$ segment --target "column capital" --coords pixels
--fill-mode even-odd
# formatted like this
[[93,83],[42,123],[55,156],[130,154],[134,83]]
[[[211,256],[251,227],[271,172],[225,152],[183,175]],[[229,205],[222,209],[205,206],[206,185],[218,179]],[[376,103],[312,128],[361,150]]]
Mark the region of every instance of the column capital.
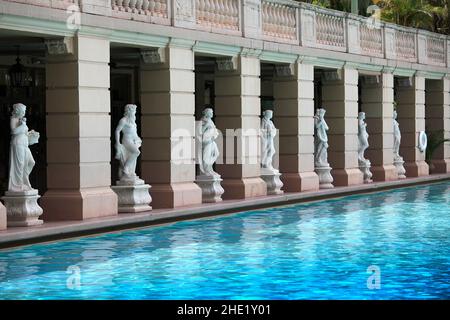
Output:
[[295,76],[296,72],[295,64],[293,63],[289,63],[291,64],[276,64],[275,67],[275,73],[277,77],[290,77]]
[[336,70],[331,70],[323,71],[321,74],[321,78],[324,83],[328,83],[337,82],[341,81],[343,78],[343,69],[338,69]]
[[45,40],[45,44],[48,56],[49,55],[62,55],[73,54],[74,52],[73,37],[63,37],[65,38],[55,39],[47,39]]
[[238,59],[235,55],[234,57],[225,57],[217,58],[216,61],[216,67],[218,71],[226,72],[227,71],[236,71],[238,68]]
[[162,64],[166,62],[166,57],[165,48],[154,48],[150,49],[141,49],[140,52],[141,57],[145,65],[146,64]]

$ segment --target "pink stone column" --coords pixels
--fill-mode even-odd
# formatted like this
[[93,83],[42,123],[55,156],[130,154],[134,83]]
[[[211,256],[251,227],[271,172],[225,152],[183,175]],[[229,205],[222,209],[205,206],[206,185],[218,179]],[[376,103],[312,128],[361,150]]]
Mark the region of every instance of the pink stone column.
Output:
[[217,70],[215,76],[215,120],[217,128],[225,135],[227,130],[236,132],[236,136],[228,136],[224,143],[225,147],[234,144],[234,148],[224,148],[222,164],[216,164],[216,169],[223,179],[222,186],[225,190],[222,199],[241,199],[266,195],[267,191],[265,182],[260,177],[260,140],[259,135],[260,121],[260,61],[257,57],[245,56],[240,56],[234,59],[234,68],[230,62],[225,69]]
[[296,63],[293,65],[281,67],[287,68],[289,72],[277,72],[278,74],[274,79],[274,120],[279,130],[279,153],[280,171],[282,174],[281,178],[284,185],[283,190],[287,192],[295,192],[319,190],[319,180],[317,175],[314,171],[314,71],[313,65]]
[[141,131],[143,142],[142,146],[141,173],[143,179],[152,186],[151,191],[153,208],[171,208],[202,203],[201,189],[194,183],[195,177],[194,143],[195,127],[195,96],[194,53],[190,48],[171,46],[160,50],[159,61],[141,66],[140,78],[141,102]]
[[369,147],[365,153],[365,157],[371,161],[371,170],[374,181],[390,181],[398,179],[398,175],[393,162],[393,104],[394,100],[393,79],[393,73],[383,73],[378,76],[362,76],[361,87],[361,109],[366,115],[367,130],[369,134]]
[[398,120],[402,136],[400,151],[400,155],[404,158],[406,173],[406,177],[415,177],[424,176],[429,174],[429,169],[428,165],[425,161],[425,152],[420,152],[418,147],[419,133],[425,130],[425,77],[413,76],[410,82],[405,78],[397,82],[397,106]]
[[5,230],[7,227],[7,223],[6,208],[2,205],[4,204],[0,203],[0,230]]
[[326,110],[325,119],[329,127],[328,135],[329,141],[328,158],[331,168],[335,186],[346,186],[363,184],[363,175],[358,166],[358,71],[354,69],[346,68],[336,71],[325,71],[323,75],[322,96],[322,102],[323,106]]
[[[427,132],[437,131],[440,137],[450,139],[450,106],[449,104],[450,79],[446,78],[438,80],[426,80],[425,108]],[[430,170],[431,173],[446,173],[450,172],[450,142],[445,143],[440,145],[434,153]]]
[[84,36],[76,36],[73,40],[73,54],[48,56],[46,67],[46,102],[47,118],[46,122],[47,140],[47,180],[48,190],[41,199],[41,205],[44,209],[43,220],[78,220],[118,214],[117,195],[111,190],[110,163],[110,94],[108,89],[110,84],[109,56],[110,48],[108,39]]

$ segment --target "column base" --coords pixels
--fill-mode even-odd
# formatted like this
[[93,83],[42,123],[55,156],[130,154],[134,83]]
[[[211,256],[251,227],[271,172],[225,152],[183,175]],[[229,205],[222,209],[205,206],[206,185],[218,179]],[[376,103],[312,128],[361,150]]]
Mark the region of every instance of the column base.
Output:
[[4,204],[0,203],[0,230],[5,230],[7,227],[7,221],[6,208],[2,205]]
[[337,186],[345,186],[360,185],[364,183],[363,174],[360,170],[361,169],[333,169],[331,173],[334,179],[334,185]]
[[439,173],[450,173],[450,159],[441,159],[439,160],[432,160],[432,163],[429,169],[430,169],[430,173],[434,173],[432,174]]
[[428,164],[424,161],[417,161],[413,162],[405,162],[404,166],[406,171],[406,176],[409,177],[416,177],[425,176],[429,175],[429,168]]
[[222,180],[219,174],[212,176],[200,175],[196,177],[195,183],[198,184],[202,191],[202,203],[214,203],[222,201],[222,194],[225,192],[221,185]]
[[371,166],[372,178],[375,181],[391,181],[398,180],[399,178],[396,167],[393,165],[384,165],[380,166],[376,166],[372,167]]
[[112,186],[111,189],[117,194],[118,198],[118,213],[134,213],[153,210],[149,203],[153,202],[149,192],[151,186],[147,184],[142,183],[142,184],[129,185],[121,184],[118,182],[116,186]]
[[153,202],[152,203],[153,208],[173,208],[191,205],[196,205],[202,203],[202,192],[199,186],[192,182],[188,182],[184,183],[162,184],[153,184],[152,187]]
[[267,195],[277,195],[285,193],[280,188],[284,186],[280,178],[281,175],[278,170],[273,170],[265,168],[261,168],[261,177],[264,181],[266,184],[267,191]]
[[44,221],[80,220],[117,215],[118,211],[118,196],[108,187],[102,188],[91,188],[79,190],[50,190],[45,193],[41,200],[41,204],[44,209],[44,213],[42,217]]
[[30,226],[39,225],[44,222],[38,218],[43,214],[43,209],[38,205],[37,201],[40,197],[37,190],[29,190],[31,191],[19,192],[13,192],[7,191],[2,199],[5,204],[7,216],[7,227],[26,227]]
[[283,190],[286,192],[294,192],[311,191],[315,191],[319,190],[319,178],[315,172],[305,172],[301,173],[282,173],[281,180],[283,183]]
[[224,179],[222,183],[225,192],[222,198],[225,199],[243,199],[267,195],[267,190],[266,183],[261,178],[257,177],[257,178],[228,179]]

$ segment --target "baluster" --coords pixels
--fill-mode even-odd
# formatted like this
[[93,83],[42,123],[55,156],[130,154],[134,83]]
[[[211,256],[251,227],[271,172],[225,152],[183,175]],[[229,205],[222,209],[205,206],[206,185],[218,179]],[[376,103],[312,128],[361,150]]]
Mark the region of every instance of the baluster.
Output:
[[156,6],[155,0],[149,0],[149,15],[154,16],[155,14],[155,4]]
[[212,22],[214,27],[220,27],[219,22],[219,15],[218,10],[219,12],[218,4],[217,0],[211,0],[211,9],[213,16]]
[[237,29],[239,25],[239,16],[238,1],[234,0],[231,1],[232,5],[233,11],[232,9],[233,19],[233,23]]
[[264,3],[262,5],[262,14],[263,28],[263,32],[267,34],[268,30],[268,10],[267,5],[268,4]]
[[127,11],[132,12],[134,13],[136,9],[136,6],[135,8],[137,0],[131,0],[129,4],[129,10]]
[[201,0],[196,0],[196,17],[197,23],[201,23],[203,19],[203,14],[201,8]]
[[167,4],[167,0],[161,0],[162,2],[162,7],[161,5],[162,11],[162,15],[165,19],[166,18],[168,17]]
[[148,8],[149,10],[149,0],[143,0],[142,7],[143,14],[148,15],[149,13]]
[[296,35],[296,21],[295,19],[296,15],[296,11],[297,10],[294,9],[290,10],[289,19],[290,32],[291,38],[295,39]]
[[275,15],[274,8],[272,4],[268,4],[267,7],[267,19],[268,33],[271,37],[272,36],[275,34],[275,24],[274,26]]
[[229,6],[229,2],[228,0],[224,0],[223,2],[223,6],[224,24],[227,25],[229,27],[233,27],[233,25],[231,21],[230,20],[230,16],[229,14],[230,10]]
[[205,21],[208,24],[210,24],[211,19],[210,6],[211,8],[210,1],[211,0],[205,0],[205,4],[204,8],[205,14],[204,13]]
[[280,28],[279,28],[282,38],[286,38],[286,30],[287,26],[286,13],[286,7],[284,6],[279,6],[278,9],[279,13],[280,12],[278,16],[279,16],[279,20]]
[[123,11],[127,12],[129,8],[129,6],[130,0],[124,0],[123,3],[123,9],[124,9]]
[[273,7],[274,11],[274,34],[275,36],[279,36],[280,32],[280,13],[279,6],[275,4]]

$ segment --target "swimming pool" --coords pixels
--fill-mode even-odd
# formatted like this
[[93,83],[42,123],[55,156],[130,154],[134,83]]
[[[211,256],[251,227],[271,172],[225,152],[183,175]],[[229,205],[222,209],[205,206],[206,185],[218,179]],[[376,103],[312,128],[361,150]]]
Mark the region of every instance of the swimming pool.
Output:
[[171,225],[114,233],[0,251],[0,299],[420,299],[439,299],[450,298],[450,182],[366,195],[359,195],[317,202],[252,211],[207,219],[178,222]]

